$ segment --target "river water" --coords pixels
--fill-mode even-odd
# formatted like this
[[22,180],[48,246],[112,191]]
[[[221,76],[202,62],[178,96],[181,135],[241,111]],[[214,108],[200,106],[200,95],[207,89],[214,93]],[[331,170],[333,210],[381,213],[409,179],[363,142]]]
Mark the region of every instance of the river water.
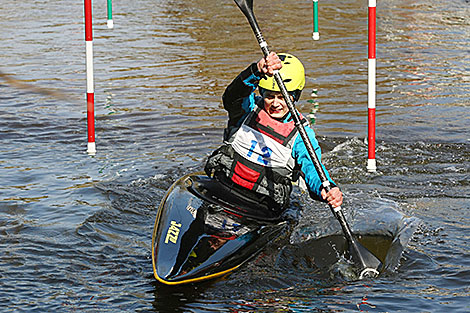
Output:
[[413,224],[403,242],[405,246],[392,267],[376,279],[368,281],[349,280],[334,272],[319,273],[308,266],[306,249],[315,249],[320,242],[304,240],[315,234],[319,219],[330,212],[321,204],[306,205],[300,226],[283,245],[274,244],[249,264],[223,280],[179,288],[166,288],[153,279],[151,256],[151,234],[158,204],[171,184],[182,175],[201,169],[206,156],[220,144],[226,116],[220,102],[224,88],[239,71],[260,57],[260,51],[244,17],[232,1],[171,0],[113,1],[114,30],[106,28],[106,0],[93,3],[96,131],[97,153],[94,157],[86,155],[86,88],[83,1],[24,1],[2,0],[0,4],[0,25],[3,31],[0,49],[0,72],[11,75],[0,80],[0,311],[21,311],[254,312],[469,312],[470,280],[470,125],[470,3],[465,0],[377,1],[377,173],[366,172],[367,146],[364,140],[367,134],[367,1],[320,1],[320,41],[312,41],[312,4],[308,1],[255,1],[255,13],[272,50],[291,52],[303,60],[308,78],[298,109],[307,114],[311,111],[312,89],[317,89],[319,107],[314,127],[324,151],[323,161],[345,194],[345,207],[355,229],[363,224],[390,231],[399,224],[387,225],[380,222],[389,219]]

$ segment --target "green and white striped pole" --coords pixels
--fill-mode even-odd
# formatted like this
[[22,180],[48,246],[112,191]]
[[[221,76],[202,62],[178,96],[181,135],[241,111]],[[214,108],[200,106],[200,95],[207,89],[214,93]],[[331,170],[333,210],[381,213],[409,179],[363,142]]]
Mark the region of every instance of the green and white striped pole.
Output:
[[320,36],[319,34],[318,23],[318,0],[313,0],[313,32],[312,36],[313,40],[319,40]]
[[108,28],[113,28],[114,24],[113,26],[112,11],[112,0],[107,0],[107,24]]

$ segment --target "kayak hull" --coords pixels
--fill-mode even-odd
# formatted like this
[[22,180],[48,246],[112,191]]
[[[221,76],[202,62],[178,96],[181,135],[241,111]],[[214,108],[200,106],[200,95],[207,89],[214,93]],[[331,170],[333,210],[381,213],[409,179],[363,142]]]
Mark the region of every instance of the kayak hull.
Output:
[[269,243],[281,235],[287,227],[287,222],[280,220],[263,220],[246,216],[245,211],[253,212],[256,208],[240,199],[234,199],[227,188],[215,180],[199,173],[183,176],[171,186],[158,209],[152,239],[152,257],[154,276],[159,282],[169,285],[173,285],[198,282],[218,277],[229,273],[236,269],[253,257]]

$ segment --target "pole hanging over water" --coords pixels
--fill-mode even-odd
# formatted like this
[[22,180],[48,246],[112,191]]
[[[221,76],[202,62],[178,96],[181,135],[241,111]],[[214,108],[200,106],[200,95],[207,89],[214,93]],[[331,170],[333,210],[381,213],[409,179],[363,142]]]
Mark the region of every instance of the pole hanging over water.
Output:
[[112,12],[112,0],[107,0],[107,27],[109,28],[113,28],[114,24],[113,25]]
[[94,114],[94,92],[93,69],[93,46],[92,42],[93,38],[92,31],[92,0],[84,0],[85,26],[86,61],[87,93],[87,110],[88,142],[87,153],[90,155],[95,155],[96,153],[95,135]]
[[313,32],[312,36],[313,40],[319,40],[320,36],[319,34],[318,21],[318,0],[313,0]]
[[368,33],[368,155],[367,170],[370,172],[375,172],[376,170],[375,148],[376,136],[375,138],[376,100],[376,0],[368,0],[368,26],[369,24]]

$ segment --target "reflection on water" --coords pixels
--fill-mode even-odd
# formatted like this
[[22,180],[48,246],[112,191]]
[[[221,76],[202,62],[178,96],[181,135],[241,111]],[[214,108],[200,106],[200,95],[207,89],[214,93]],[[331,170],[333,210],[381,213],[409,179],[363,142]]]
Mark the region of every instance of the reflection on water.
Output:
[[[470,32],[470,6],[467,0],[435,1],[379,1],[377,9],[377,174],[366,172],[367,86],[367,1],[320,1],[320,41],[311,40],[311,1],[255,1],[255,12],[266,39],[274,51],[292,52],[306,64],[307,84],[298,108],[306,114],[311,111],[310,91],[317,88],[319,107],[315,129],[325,153],[323,159],[346,196],[345,207],[354,232],[375,231],[374,236],[401,238],[386,274],[366,285],[345,280],[333,271],[323,271],[312,265],[311,251],[299,250],[296,244],[318,245],[316,234],[334,234],[337,226],[328,209],[317,203],[299,213],[303,218],[293,235],[294,241],[276,242],[243,269],[221,280],[202,285],[165,290],[153,280],[150,255],[151,235],[156,206],[174,180],[198,169],[212,149],[220,145],[227,116],[219,100],[227,83],[244,67],[262,56],[245,18],[232,1],[117,1],[113,4],[114,30],[106,27],[106,1],[93,1],[97,156],[91,158],[86,155],[85,54],[83,31],[83,1],[22,2],[3,0],[0,6],[0,27],[4,30],[0,50],[0,72],[11,76],[0,78],[0,269],[2,305],[11,310],[154,311],[173,310],[203,312],[218,310],[259,311],[289,310],[322,311],[374,310],[381,311],[468,311],[469,251],[465,234],[469,220],[469,77],[468,39]],[[421,221],[414,234],[410,235],[415,218]],[[408,248],[400,253],[407,240]]]

